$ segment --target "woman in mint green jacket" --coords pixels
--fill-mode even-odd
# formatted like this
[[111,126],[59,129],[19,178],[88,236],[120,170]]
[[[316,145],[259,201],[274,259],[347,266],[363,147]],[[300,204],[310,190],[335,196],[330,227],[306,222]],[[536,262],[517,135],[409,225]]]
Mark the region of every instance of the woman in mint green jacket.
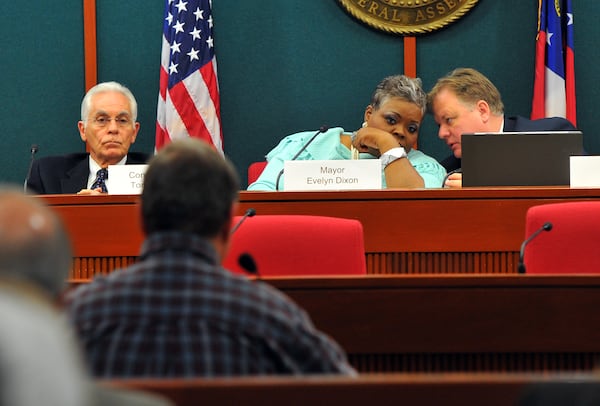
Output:
[[421,79],[399,75],[386,77],[379,83],[374,92],[370,103],[365,110],[363,127],[351,134],[338,127],[328,129],[308,143],[317,131],[300,132],[285,137],[267,156],[268,164],[258,179],[248,187],[248,190],[282,190],[283,181],[282,172],[284,161],[293,159],[300,160],[381,159],[383,184],[386,188],[409,188],[440,187],[447,172],[435,159],[413,148],[418,138],[419,129],[426,109],[426,95],[421,86]]

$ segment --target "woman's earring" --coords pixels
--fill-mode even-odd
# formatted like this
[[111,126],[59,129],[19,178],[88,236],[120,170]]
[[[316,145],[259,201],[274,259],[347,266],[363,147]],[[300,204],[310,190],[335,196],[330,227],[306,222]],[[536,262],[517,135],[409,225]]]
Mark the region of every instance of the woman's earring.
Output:
[[367,122],[365,121],[363,122],[361,127],[363,128],[367,126]]

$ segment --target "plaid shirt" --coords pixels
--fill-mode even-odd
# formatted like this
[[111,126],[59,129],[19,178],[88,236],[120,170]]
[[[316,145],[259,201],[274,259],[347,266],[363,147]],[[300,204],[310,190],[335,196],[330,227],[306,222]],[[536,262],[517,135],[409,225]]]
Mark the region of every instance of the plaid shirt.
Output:
[[144,242],[139,262],[126,269],[113,272],[73,291],[66,298],[66,310],[79,336],[93,373],[96,377],[155,377],[228,376],[270,374],[336,373],[355,374],[344,353],[334,341],[315,329],[307,315],[285,295],[265,283],[252,281],[224,270],[218,263],[217,253],[207,241],[192,235],[176,233],[156,233]]

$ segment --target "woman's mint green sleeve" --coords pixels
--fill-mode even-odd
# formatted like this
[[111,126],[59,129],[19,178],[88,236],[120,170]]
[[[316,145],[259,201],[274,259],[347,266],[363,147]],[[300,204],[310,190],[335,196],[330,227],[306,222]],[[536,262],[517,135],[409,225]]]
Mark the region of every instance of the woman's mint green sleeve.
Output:
[[442,188],[442,183],[446,175],[446,170],[438,161],[418,150],[411,150],[408,155],[408,157],[412,165],[419,174],[424,179],[425,188]]

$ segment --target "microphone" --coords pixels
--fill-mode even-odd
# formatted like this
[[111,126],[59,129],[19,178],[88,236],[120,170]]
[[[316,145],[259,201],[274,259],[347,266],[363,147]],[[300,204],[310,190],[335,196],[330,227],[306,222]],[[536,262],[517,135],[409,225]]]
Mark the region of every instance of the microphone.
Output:
[[30,161],[27,173],[27,175],[24,182],[24,193],[27,193],[27,183],[29,180],[31,173],[33,163],[35,155],[38,151],[39,148],[37,144],[32,144],[30,150],[31,158],[30,156]]
[[[296,160],[301,153],[311,144],[318,135],[327,131],[328,131],[329,127],[325,125],[324,125],[319,128],[319,129],[302,147],[291,159],[291,161],[292,161]],[[282,175],[283,175],[284,169],[282,168],[277,177],[275,183],[276,191],[279,191],[279,182]]]
[[553,226],[551,222],[546,222],[538,229],[527,238],[522,244],[520,248],[519,260],[518,265],[518,273],[522,274],[525,273],[524,254],[526,245],[534,239],[538,235],[543,231],[548,231],[552,230]]
[[461,168],[457,168],[459,169],[456,169],[447,173],[447,174],[444,178],[442,182],[442,183],[441,187],[444,188],[446,182],[451,175],[455,173],[462,173],[462,169]]
[[[246,272],[259,278],[259,275],[256,264],[252,256],[248,253],[242,253],[238,258],[238,263]],[[256,210],[253,208],[249,208],[242,217],[235,225],[230,232],[231,236],[242,224],[248,217],[252,217],[256,214]]]
[[252,256],[248,253],[242,253],[238,258],[238,264],[248,273],[256,277],[256,278],[260,278],[260,275],[258,271],[256,263]]
[[230,235],[231,235],[235,232],[248,217],[253,217],[256,213],[255,209],[253,208],[249,208],[245,213],[241,219],[236,223],[232,229],[231,228]]

